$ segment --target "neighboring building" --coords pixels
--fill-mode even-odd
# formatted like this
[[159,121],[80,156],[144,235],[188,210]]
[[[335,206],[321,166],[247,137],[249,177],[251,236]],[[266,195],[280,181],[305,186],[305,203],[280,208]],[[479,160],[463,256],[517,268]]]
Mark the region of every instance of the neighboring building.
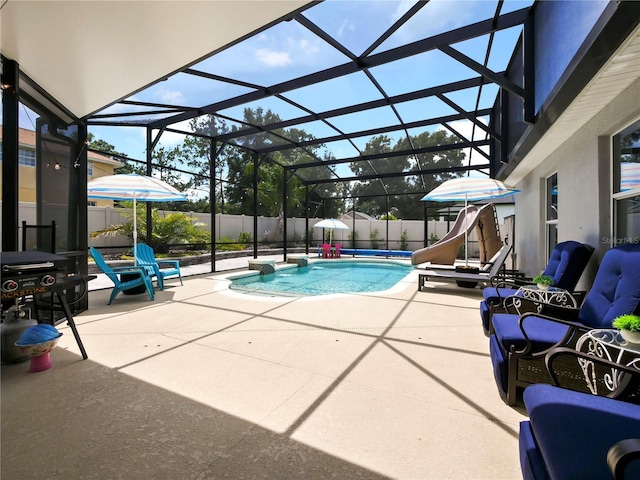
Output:
[[[36,202],[36,131],[19,128],[19,149],[18,153],[19,159],[19,202],[27,202],[32,203]],[[89,180],[91,179],[113,174],[115,169],[124,165],[122,163],[104,155],[88,152],[87,176]],[[96,206],[112,206],[114,202],[105,200],[98,200],[96,201],[89,201],[89,205]],[[44,168],[61,168],[58,164],[44,166]],[[0,147],[2,143],[2,129],[0,124]],[[0,148],[0,161],[2,161],[2,149]],[[0,175],[0,189],[2,186],[2,179]]]

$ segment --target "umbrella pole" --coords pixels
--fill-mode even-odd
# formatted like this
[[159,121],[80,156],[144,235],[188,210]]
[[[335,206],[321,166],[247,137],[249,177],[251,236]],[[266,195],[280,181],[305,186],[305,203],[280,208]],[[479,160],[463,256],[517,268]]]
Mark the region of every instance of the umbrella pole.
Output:
[[465,215],[464,219],[465,229],[465,267],[469,266],[468,265],[468,238],[467,219],[467,213],[466,211],[468,199],[467,198],[467,193],[465,193]]
[[137,266],[137,254],[136,256],[137,250],[137,222],[136,199],[136,194],[134,190],[133,203],[133,246],[134,262],[134,266]]

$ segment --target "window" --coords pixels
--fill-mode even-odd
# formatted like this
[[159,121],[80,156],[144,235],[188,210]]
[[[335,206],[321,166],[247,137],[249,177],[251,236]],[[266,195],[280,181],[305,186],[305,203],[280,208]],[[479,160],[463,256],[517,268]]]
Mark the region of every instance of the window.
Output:
[[558,186],[557,173],[555,173],[546,179],[546,217],[545,222],[546,238],[547,258],[549,257],[552,251],[558,242]]
[[36,166],[36,154],[34,150],[30,150],[19,148],[18,153],[18,161],[19,165],[29,166],[34,167]]
[[640,119],[613,137],[613,160],[614,180],[613,197],[614,219],[614,244],[629,243],[640,243]]
[[93,177],[93,164],[92,162],[88,162],[87,165],[87,176],[91,177],[92,175]]

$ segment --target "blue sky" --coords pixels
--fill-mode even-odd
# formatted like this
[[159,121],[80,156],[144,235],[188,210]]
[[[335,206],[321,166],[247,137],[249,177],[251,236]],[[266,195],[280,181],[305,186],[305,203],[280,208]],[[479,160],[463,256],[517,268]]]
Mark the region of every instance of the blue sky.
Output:
[[[348,62],[348,58],[295,21],[281,23],[192,67],[195,69],[263,86],[267,86]],[[413,5],[414,1],[360,1],[328,0],[305,11],[304,15],[358,56]],[[379,52],[492,17],[497,0],[432,0],[372,53]],[[390,96],[478,76],[473,72],[439,51],[431,51],[401,61],[372,68],[371,72]],[[197,107],[251,91],[247,88],[213,81],[179,72],[168,79],[130,97],[134,100]],[[362,72],[286,93],[286,97],[315,111],[322,111],[381,98],[380,93]],[[90,126],[89,131],[133,158],[144,160],[146,136],[145,128]],[[331,118],[333,125],[346,132],[353,132],[398,122],[389,107],[365,113]],[[453,109],[436,98],[398,104],[398,110],[404,123],[454,113]],[[515,28],[497,33],[488,67],[499,71],[505,67],[521,29]],[[234,118],[241,118],[245,107],[270,109],[284,119],[302,116],[305,112],[273,97],[255,104],[239,106],[219,112]],[[482,63],[488,36],[453,45],[460,51]],[[470,111],[474,108],[479,93],[475,90],[450,93],[449,98]],[[337,158],[356,156],[359,152],[346,142],[329,146]],[[304,125],[306,131],[319,137],[337,133],[320,121]],[[494,86],[483,87],[480,108],[490,106],[494,101],[497,90]],[[170,147],[182,142],[183,135],[165,133],[160,140],[161,145]],[[532,1],[505,1],[503,13],[530,6]],[[451,125],[470,138],[472,125],[465,120]],[[124,110],[122,105],[115,105],[100,113],[118,113]],[[32,128],[27,116],[21,114],[21,127]],[[368,138],[355,139],[356,146],[363,148]],[[484,139],[484,133],[476,129],[476,139]],[[400,133],[392,134],[391,138],[399,138]],[[475,160],[484,161],[477,153]],[[409,132],[417,135],[422,130]],[[184,124],[175,127],[187,129]]]

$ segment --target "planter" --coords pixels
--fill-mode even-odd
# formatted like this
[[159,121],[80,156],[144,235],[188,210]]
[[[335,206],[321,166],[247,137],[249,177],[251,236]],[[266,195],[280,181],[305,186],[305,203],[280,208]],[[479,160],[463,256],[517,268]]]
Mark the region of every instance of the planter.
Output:
[[620,334],[627,342],[635,344],[640,344],[640,331],[623,330],[619,330]]
[[549,285],[545,284],[537,284],[538,289],[541,290],[545,291],[549,289]]

